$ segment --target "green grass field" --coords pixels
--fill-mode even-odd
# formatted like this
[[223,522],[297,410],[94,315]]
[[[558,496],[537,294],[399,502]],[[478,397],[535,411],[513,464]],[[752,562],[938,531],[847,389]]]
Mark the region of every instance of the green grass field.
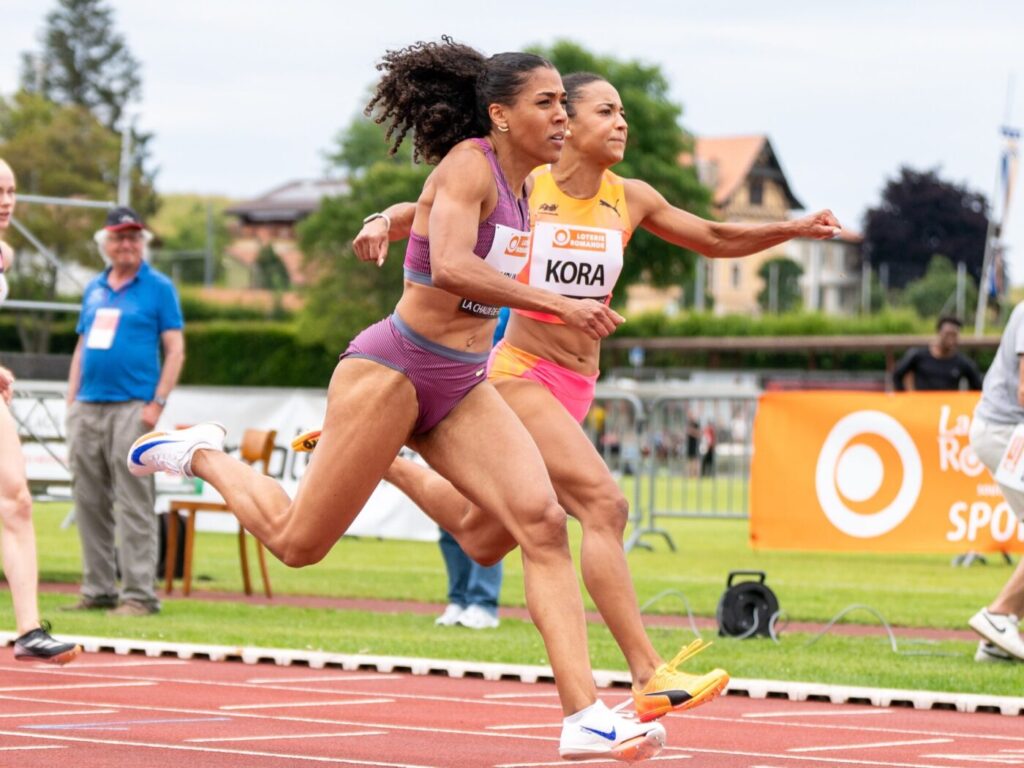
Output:
[[[1010,573],[1010,567],[991,558],[988,565],[953,569],[947,556],[753,552],[746,545],[746,521],[672,520],[668,525],[680,550],[674,554],[655,538],[653,551],[636,549],[628,556],[641,603],[667,590],[683,593],[697,615],[713,616],[730,569],[764,570],[789,620],[825,622],[851,603],[870,605],[896,627],[897,638],[907,636],[898,627],[965,628],[968,616],[991,600]],[[401,612],[389,613],[256,606],[246,603],[241,587],[235,536],[200,532],[196,541],[194,589],[239,591],[239,601],[231,603],[179,599],[167,602],[161,615],[139,619],[110,619],[101,613],[69,614],[56,610],[75,598],[53,593],[41,595],[43,613],[55,622],[57,633],[211,643],[534,664],[547,663],[540,638],[530,623],[505,618],[499,631],[479,633],[458,628],[435,628],[432,616]],[[899,654],[892,653],[882,630],[875,636],[853,638],[829,635],[809,646],[810,636],[782,631],[782,641],[721,639],[693,663],[694,670],[716,664],[741,677],[1024,696],[1024,664],[974,664],[974,642],[952,641],[925,645],[902,640]],[[296,571],[272,561],[271,576],[275,593],[444,603],[446,582],[442,560],[435,544],[346,538],[318,565]],[[78,582],[80,566],[76,531],[59,528],[68,506],[42,503],[35,510],[43,581]],[[590,650],[595,668],[621,670],[626,667],[606,628],[598,625],[590,628]],[[521,564],[514,554],[507,559],[502,605],[524,605]],[[651,635],[656,647],[668,657],[692,637],[687,630],[653,629]],[[651,606],[654,613],[683,613],[683,601],[671,595]],[[0,626],[13,626],[9,599],[0,601]],[[851,613],[849,621],[878,624],[868,612]],[[579,527],[572,525],[574,544],[578,547]]]

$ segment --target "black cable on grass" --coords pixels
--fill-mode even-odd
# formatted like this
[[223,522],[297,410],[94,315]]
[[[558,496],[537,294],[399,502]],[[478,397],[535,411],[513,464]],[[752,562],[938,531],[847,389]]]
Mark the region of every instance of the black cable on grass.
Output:
[[[843,609],[825,624],[820,632],[802,646],[809,648],[830,632],[837,623],[848,614],[856,610],[864,610],[872,614],[880,622],[886,633],[892,653],[903,655],[956,657],[960,654],[945,651],[925,650],[900,650],[895,634],[890,624],[878,610],[863,604],[851,604]],[[695,617],[685,593],[679,590],[669,589],[658,593],[640,606],[640,612],[644,613],[650,607],[668,597],[675,597],[683,602],[691,630],[696,637],[702,639],[702,635],[696,624]],[[781,630],[788,626],[790,619],[784,611],[780,610],[773,613],[769,618],[769,637],[776,645],[781,645]],[[755,613],[753,626],[742,635],[725,638],[735,640],[749,639],[758,631],[760,617]],[[907,640],[907,644],[930,644],[935,641],[923,640]],[[778,629],[778,623],[784,619],[785,623]]]
[[[940,656],[947,656],[951,657],[960,655],[955,653],[940,651],[910,650],[899,650],[896,638],[891,626],[885,618],[875,608],[862,604],[851,604],[834,616],[818,634],[802,646],[807,648],[819,641],[825,634],[829,633],[833,626],[847,614],[855,610],[864,610],[875,616],[886,631],[892,652],[901,655]],[[928,643],[933,641],[923,640],[912,640],[907,643]]]
[[701,633],[697,627],[692,609],[686,596],[681,590],[669,589],[659,593],[641,605],[639,610],[641,614],[649,608],[664,598],[669,597],[677,597],[682,600],[690,623],[691,629],[697,638],[703,639]]

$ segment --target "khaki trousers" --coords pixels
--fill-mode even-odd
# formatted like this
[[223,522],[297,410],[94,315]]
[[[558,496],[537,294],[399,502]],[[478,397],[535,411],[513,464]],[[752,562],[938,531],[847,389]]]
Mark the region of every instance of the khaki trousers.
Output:
[[[129,401],[121,403],[88,403],[75,401],[68,409],[67,427],[76,523],[81,543],[83,570],[81,594],[87,599],[115,604],[120,600],[135,600],[154,607],[160,607],[154,588],[158,556],[158,519],[154,511],[155,485],[152,477],[138,478],[129,473],[126,461],[131,444],[149,429],[141,422],[142,401]],[[122,582],[120,593],[116,584],[116,571],[119,563]]]

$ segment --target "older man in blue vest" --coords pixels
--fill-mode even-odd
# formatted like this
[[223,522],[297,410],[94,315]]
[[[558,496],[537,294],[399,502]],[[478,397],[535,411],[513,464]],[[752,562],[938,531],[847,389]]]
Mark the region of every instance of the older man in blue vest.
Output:
[[[83,572],[80,601],[69,608],[79,610],[107,609],[114,616],[140,616],[156,613],[161,606],[154,590],[158,554],[158,520],[154,512],[153,477],[141,478],[130,475],[124,460],[133,441],[154,427],[180,374],[184,359],[183,319],[177,292],[169,279],[149,266],[143,259],[149,234],[133,209],[122,207],[111,210],[98,240],[110,266],[86,287],[77,331],[79,335],[69,374],[67,423],[76,520],[82,548]],[[121,576],[120,590],[116,582],[118,564]]]

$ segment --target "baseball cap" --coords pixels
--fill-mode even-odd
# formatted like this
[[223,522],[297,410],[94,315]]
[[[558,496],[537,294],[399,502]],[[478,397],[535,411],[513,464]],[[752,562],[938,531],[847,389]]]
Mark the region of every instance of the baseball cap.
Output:
[[114,232],[132,229],[144,230],[144,225],[136,212],[129,207],[121,206],[113,209],[108,212],[104,229],[110,232]]

